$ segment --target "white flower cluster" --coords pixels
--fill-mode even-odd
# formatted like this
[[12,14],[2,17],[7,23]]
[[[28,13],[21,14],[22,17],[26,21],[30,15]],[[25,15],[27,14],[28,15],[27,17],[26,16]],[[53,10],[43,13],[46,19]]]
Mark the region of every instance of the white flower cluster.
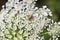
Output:
[[[48,16],[52,16],[51,11],[46,7],[48,6],[44,6],[41,8],[35,7],[35,3],[37,2],[34,2],[38,0],[25,0],[21,1],[17,0],[8,0],[8,2],[6,2],[6,4],[2,6],[2,10],[0,12],[0,40],[44,40],[44,35],[40,36],[39,37],[39,33],[41,35],[42,32],[44,32],[44,29],[47,29],[47,32],[46,32],[42,34],[48,33],[46,34],[52,35],[53,40],[58,40],[57,36],[58,37],[59,37],[60,29],[60,24],[55,22],[52,20],[48,18]],[[51,40],[51,39],[52,38],[48,39]]]

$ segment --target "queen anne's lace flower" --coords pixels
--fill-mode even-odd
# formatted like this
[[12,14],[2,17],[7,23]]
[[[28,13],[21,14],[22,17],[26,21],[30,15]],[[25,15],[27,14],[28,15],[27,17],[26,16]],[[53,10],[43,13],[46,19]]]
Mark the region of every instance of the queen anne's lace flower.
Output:
[[[0,12],[0,40],[44,40],[44,33],[45,35],[46,33],[49,34],[51,37],[52,35],[53,40],[55,40],[55,39],[58,40],[58,38],[54,36],[59,36],[60,30],[60,23],[58,22],[59,23],[54,23],[54,21],[48,18],[48,16],[52,16],[50,9],[47,8],[47,6],[43,6],[42,8],[35,7],[35,1],[38,1],[36,0],[25,0],[21,1],[17,0],[8,0],[8,2],[6,2],[5,7],[3,4],[2,9]],[[45,33],[44,31],[44,29],[47,29],[47,32]],[[42,32],[43,34],[42,36],[38,36],[41,35]],[[51,40],[50,38],[49,40]],[[54,38],[54,37],[55,37],[56,38]]]

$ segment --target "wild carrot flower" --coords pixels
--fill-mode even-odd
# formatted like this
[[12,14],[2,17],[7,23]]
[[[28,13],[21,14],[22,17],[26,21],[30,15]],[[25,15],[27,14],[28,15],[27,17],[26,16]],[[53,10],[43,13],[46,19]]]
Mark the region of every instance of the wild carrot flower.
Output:
[[[5,6],[4,5],[2,6],[2,10],[0,11],[0,40],[44,40],[44,34],[48,34],[52,36],[53,40],[55,40],[55,39],[58,40],[58,38],[54,36],[59,36],[59,33],[60,33],[60,25],[59,25],[60,23],[54,23],[55,22],[48,18],[48,16],[52,16],[50,9],[47,8],[47,6],[44,6],[42,8],[35,7],[35,4],[36,2],[35,1],[37,1],[37,0],[23,0],[23,1],[19,1],[19,0],[8,0],[8,2],[6,2]],[[44,29],[46,29],[47,30],[47,32],[44,32]],[[42,36],[39,36],[39,35],[42,35]],[[41,33],[43,33],[41,34]],[[38,34],[40,34],[38,35]],[[51,22],[52,22],[52,23]],[[50,40],[50,39],[49,39]]]

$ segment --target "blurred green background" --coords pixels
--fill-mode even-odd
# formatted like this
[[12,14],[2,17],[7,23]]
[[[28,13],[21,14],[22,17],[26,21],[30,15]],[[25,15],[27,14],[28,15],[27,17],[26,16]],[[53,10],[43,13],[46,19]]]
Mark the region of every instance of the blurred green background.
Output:
[[[52,17],[48,17],[50,18],[57,22],[60,21],[60,0],[38,0],[36,3],[37,8],[38,7],[41,7],[45,5],[52,11],[53,16]],[[5,4],[7,1],[8,0],[0,0],[0,10],[3,8],[1,6]]]

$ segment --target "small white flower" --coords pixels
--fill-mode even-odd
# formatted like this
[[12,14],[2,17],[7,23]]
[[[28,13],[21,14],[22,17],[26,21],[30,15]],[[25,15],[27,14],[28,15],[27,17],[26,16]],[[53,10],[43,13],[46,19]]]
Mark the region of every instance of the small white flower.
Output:
[[44,9],[48,7],[46,5],[42,7],[44,8]]
[[5,36],[11,39],[12,37],[12,35],[7,35]]
[[3,37],[4,35],[4,33],[2,32],[0,32],[0,37]]
[[22,34],[23,32],[23,30],[19,30],[19,32],[17,33]]
[[60,22],[57,23],[60,25]]
[[18,38],[16,37],[14,37],[14,40],[18,40]]
[[27,2],[27,4],[31,4],[34,0],[23,0],[23,2]]

